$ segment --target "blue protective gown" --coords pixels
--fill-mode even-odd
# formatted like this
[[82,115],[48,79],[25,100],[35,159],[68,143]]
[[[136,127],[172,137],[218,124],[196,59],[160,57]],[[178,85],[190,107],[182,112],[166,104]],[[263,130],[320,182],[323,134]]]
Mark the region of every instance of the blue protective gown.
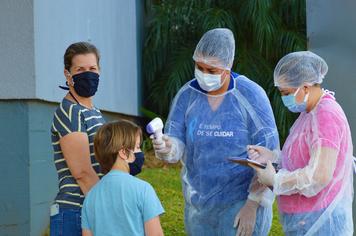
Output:
[[[189,235],[227,235],[235,233],[237,229],[233,229],[233,220],[247,198],[249,186],[254,173],[252,168],[241,166],[229,161],[229,157],[247,157],[246,146],[250,144],[259,144],[270,149],[279,148],[278,134],[271,106],[264,90],[254,82],[245,77],[232,72],[228,91],[221,95],[209,95],[199,87],[196,79],[191,80],[180,89],[173,102],[165,128],[166,135],[177,139],[184,144],[182,154],[180,158],[183,165],[182,172],[182,180],[185,203],[185,226]],[[268,233],[272,214],[271,209],[259,209],[257,219],[257,225],[265,225],[267,229],[261,231],[255,230],[255,235],[264,235]],[[227,227],[232,233],[226,232]]]

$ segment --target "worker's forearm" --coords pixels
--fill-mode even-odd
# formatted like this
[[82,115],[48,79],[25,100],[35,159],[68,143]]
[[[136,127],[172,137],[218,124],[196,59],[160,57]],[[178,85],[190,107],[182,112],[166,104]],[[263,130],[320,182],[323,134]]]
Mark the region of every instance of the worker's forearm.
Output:
[[79,178],[76,179],[77,182],[80,187],[82,192],[83,192],[85,196],[95,184],[99,181],[99,177],[97,175],[94,170],[92,172],[84,174]]
[[248,199],[247,200],[245,204],[246,205],[252,206],[251,207],[251,209],[257,209],[259,207],[259,203],[255,201]]

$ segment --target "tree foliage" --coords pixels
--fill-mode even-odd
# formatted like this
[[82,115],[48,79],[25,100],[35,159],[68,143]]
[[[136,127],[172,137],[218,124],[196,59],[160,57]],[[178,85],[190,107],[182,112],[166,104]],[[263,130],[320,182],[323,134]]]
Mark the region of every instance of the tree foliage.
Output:
[[273,71],[276,64],[281,57],[290,52],[304,50],[306,49],[306,13],[304,0],[172,0],[145,0],[145,36],[143,58],[144,98],[145,96],[144,107],[164,117],[168,114],[170,103],[181,86],[193,78],[194,70],[194,64],[192,57],[195,47],[204,32],[217,27],[225,27],[231,29],[234,33],[236,44],[236,49],[233,70],[248,77],[262,86],[266,91],[270,99],[274,112],[282,142],[288,133],[289,128],[295,119],[295,115],[288,112],[281,102],[280,95],[273,82]]

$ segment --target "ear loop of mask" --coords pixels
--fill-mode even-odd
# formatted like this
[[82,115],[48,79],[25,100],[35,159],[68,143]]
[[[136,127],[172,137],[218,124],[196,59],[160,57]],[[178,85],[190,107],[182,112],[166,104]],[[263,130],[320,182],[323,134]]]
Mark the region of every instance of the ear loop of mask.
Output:
[[300,89],[300,86],[293,95],[294,96],[296,96]]
[[227,77],[223,78],[222,82],[221,79],[225,71],[225,70],[220,74],[215,74],[220,76],[220,85],[221,87],[220,88],[223,86],[226,81]]
[[[309,91],[304,97],[304,98],[303,102],[306,103],[309,97]],[[301,87],[299,87],[293,95],[295,97],[299,91]]]
[[[69,71],[67,69],[67,76],[70,76],[71,78],[72,86],[74,86],[74,82],[73,77]],[[69,87],[68,82],[66,82],[66,83]]]
[[[69,85],[67,80],[65,83],[67,87],[63,86],[60,86],[58,87],[64,90],[69,90]],[[72,77],[72,76],[68,70],[66,70],[67,72],[66,71],[67,76],[71,76]],[[73,77],[72,79],[73,87],[74,85]]]
[[[227,79],[227,76],[225,76],[225,77],[221,83],[221,86],[223,86]],[[221,73],[220,77],[222,77],[225,71],[225,70]]]

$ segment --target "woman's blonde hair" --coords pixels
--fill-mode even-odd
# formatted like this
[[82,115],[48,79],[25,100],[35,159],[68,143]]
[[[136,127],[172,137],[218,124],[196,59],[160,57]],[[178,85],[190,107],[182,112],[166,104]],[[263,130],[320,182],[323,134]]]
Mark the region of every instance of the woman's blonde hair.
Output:
[[128,150],[134,150],[137,136],[139,136],[142,142],[142,133],[141,128],[134,123],[130,121],[126,120],[121,120],[119,121],[115,121],[104,124],[97,132],[94,139],[94,145],[95,157],[99,163],[101,168],[101,173],[105,174],[109,172],[114,164],[117,158],[118,152],[123,148],[129,156]]

